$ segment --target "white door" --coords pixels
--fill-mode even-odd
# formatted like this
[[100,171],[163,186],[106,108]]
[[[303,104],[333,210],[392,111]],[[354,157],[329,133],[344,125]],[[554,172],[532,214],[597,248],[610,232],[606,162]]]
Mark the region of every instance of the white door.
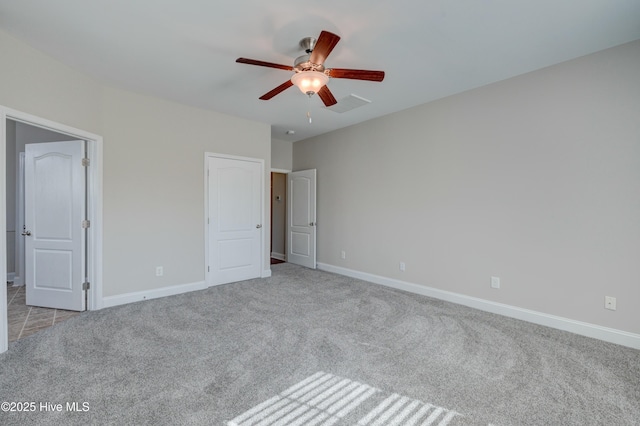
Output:
[[262,181],[263,168],[262,163],[255,161],[216,157],[208,157],[208,203],[209,273],[209,285],[215,285],[229,283],[259,277],[261,274],[262,246]]
[[287,261],[310,268],[316,269],[316,169],[288,173],[288,195],[287,199],[288,209],[288,246]]
[[25,148],[25,237],[25,260],[26,300],[27,305],[79,311],[85,310],[85,300],[83,288],[85,264],[85,239],[86,231],[82,225],[85,215],[85,169],[82,163],[85,152],[85,141],[74,141],[27,144]]

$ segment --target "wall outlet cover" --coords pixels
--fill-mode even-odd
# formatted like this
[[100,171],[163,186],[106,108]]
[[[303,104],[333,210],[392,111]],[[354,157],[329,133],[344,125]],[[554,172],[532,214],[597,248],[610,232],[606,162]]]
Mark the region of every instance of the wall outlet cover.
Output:
[[500,287],[500,278],[498,277],[493,277],[492,275],[491,280],[491,288],[499,289]]
[[616,304],[617,306],[617,301],[615,297],[607,296],[605,296],[605,309],[611,310],[615,310],[617,309]]

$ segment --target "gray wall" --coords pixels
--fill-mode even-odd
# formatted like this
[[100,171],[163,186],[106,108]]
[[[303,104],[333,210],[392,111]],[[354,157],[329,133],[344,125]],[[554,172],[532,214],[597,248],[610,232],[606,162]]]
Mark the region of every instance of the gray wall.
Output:
[[[0,69],[0,105],[103,136],[103,196],[103,295],[110,296],[204,281],[204,152],[212,152],[264,159],[265,165],[264,185],[265,193],[265,236],[269,235],[270,206],[268,200],[271,147],[269,125],[107,87],[0,31],[0,55],[3,59]],[[264,238],[265,270],[269,269],[269,238]],[[155,266],[164,266],[164,277],[155,277]]]
[[[640,330],[640,80],[640,45],[638,41],[440,100],[294,144],[293,149],[293,170],[316,168],[318,175],[318,262],[329,264],[639,334]],[[617,311],[604,310],[604,295],[617,297]],[[490,289],[490,276],[500,276],[502,289]],[[406,273],[398,270],[399,261],[406,262]],[[346,260],[340,259],[340,250],[346,250]]]
[[[269,269],[269,242],[270,129],[268,125],[198,109],[114,89],[105,89],[103,97],[104,117],[104,229],[105,237],[104,260],[104,281],[110,285],[104,292],[105,296],[115,295],[184,283],[192,283],[204,280],[204,152],[210,152],[265,159],[264,185],[265,189],[265,269]],[[155,266],[164,266],[164,277],[155,277]]]
[[271,139],[271,159],[272,163],[271,166],[273,169],[286,170],[292,170],[292,142],[284,141],[275,139]]

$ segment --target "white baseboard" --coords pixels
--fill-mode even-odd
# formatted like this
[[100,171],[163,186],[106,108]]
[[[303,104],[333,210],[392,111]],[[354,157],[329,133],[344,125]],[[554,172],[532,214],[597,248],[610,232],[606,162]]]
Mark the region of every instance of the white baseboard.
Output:
[[286,257],[285,254],[273,252],[271,252],[271,258],[277,259],[279,260],[286,261]]
[[103,297],[103,306],[104,308],[127,304],[144,300],[148,300],[185,293],[193,291],[202,290],[208,287],[205,281],[165,287],[156,289],[129,293],[113,296]]
[[317,262],[317,269],[338,274],[397,289],[450,302],[467,306],[481,310],[569,332],[633,348],[640,349],[640,335],[632,333],[557,316],[473,297],[389,278],[332,265]]
[[272,276],[272,273],[270,269],[267,269],[262,271],[261,278],[268,278]]
[[16,273],[14,272],[8,272],[7,275],[7,282],[13,282],[15,279]]

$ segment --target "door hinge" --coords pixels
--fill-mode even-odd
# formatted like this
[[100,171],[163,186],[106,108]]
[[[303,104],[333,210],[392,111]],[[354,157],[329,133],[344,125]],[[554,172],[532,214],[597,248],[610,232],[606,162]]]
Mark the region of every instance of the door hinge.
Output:
[[90,282],[84,282],[82,285],[82,290],[85,291],[89,289],[90,287]]
[[89,228],[90,226],[90,221],[88,220],[83,220],[82,223],[82,228],[85,229]]
[[210,272],[210,266],[208,266],[207,269],[208,272]]
[[90,165],[90,159],[88,158],[83,158],[82,161],[82,166],[87,167]]

